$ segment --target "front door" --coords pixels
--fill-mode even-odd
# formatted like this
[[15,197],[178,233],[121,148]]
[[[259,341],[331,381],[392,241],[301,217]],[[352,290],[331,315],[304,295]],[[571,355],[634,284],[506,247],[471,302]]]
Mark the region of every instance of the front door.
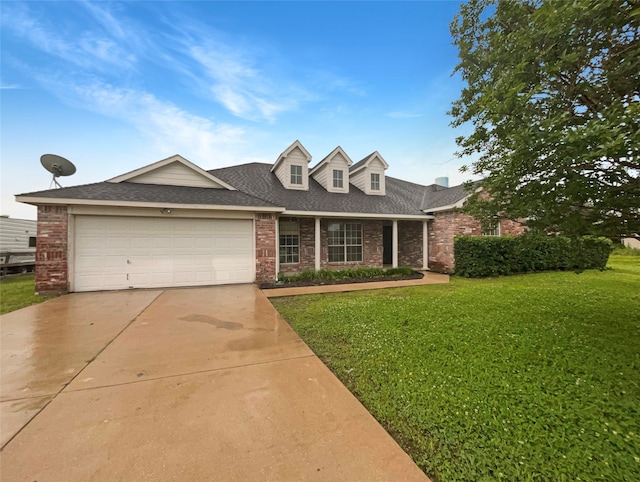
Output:
[[393,226],[383,226],[383,265],[392,265],[393,261]]

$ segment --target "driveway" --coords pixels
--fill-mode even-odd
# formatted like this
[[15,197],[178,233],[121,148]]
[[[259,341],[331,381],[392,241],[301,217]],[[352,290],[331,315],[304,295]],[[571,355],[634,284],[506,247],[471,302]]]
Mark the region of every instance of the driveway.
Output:
[[395,442],[298,337],[254,284],[203,288],[87,293],[66,295],[1,317],[1,391],[2,479],[7,481],[140,480],[429,480]]

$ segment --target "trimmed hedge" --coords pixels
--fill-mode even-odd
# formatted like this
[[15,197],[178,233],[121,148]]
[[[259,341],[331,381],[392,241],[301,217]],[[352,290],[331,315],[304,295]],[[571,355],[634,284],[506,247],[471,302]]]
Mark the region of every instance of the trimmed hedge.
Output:
[[300,281],[310,281],[308,282],[320,281],[373,278],[380,278],[390,276],[395,276],[412,275],[416,273],[413,269],[406,267],[402,267],[386,269],[371,267],[362,267],[353,269],[339,270],[329,270],[325,269],[317,271],[313,270],[305,270],[297,274],[287,276],[282,273],[278,274],[278,280],[284,283],[288,283]]
[[585,269],[604,269],[612,249],[612,243],[608,238],[589,236],[571,238],[560,236],[546,236],[528,233],[520,236],[492,237],[463,236],[457,237],[454,242],[455,274],[467,277],[485,277],[537,271],[572,270],[579,272]]

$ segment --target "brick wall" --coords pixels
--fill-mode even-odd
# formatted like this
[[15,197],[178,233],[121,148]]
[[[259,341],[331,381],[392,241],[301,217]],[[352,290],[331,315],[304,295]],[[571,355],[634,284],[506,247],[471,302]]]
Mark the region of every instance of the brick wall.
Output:
[[510,235],[516,236],[522,234],[526,231],[526,227],[518,222],[512,220],[504,219],[500,221],[500,230],[501,236]]
[[35,288],[36,292],[44,294],[52,294],[68,291],[68,215],[66,206],[38,205],[36,251],[36,275]]
[[[451,211],[444,211],[446,212],[435,213],[435,219],[429,223],[429,268],[435,271],[453,272],[455,267],[453,245],[455,236],[463,235],[478,236],[482,235],[482,228],[480,222],[469,215],[464,213],[458,213]],[[515,221],[504,219],[500,221],[500,230],[501,236],[510,235],[521,235],[526,229],[523,225]]]
[[481,224],[475,219],[467,214],[450,211],[435,213],[435,219],[429,224],[429,266],[431,270],[449,272],[454,271],[454,256],[453,245],[454,237],[460,235],[473,235],[477,236],[482,234]]
[[423,268],[423,250],[422,233],[423,229],[421,221],[398,221],[398,266],[404,267]]
[[255,220],[256,252],[256,280],[258,283],[275,281],[276,277],[276,258],[277,254],[276,241],[276,218],[275,214],[265,213],[257,213]]
[[[320,236],[321,248],[320,256],[321,260],[320,269],[346,269],[364,266],[371,267],[382,267],[382,238],[383,234],[382,221],[374,220],[351,220],[347,222],[361,222],[363,232],[363,262],[328,263],[328,243],[327,236],[329,223],[337,221],[322,219],[320,223],[321,237]],[[300,263],[280,265],[280,271],[289,274],[298,273],[304,270],[315,269],[315,218],[281,218],[285,220],[298,220],[300,232]]]
[[[304,270],[315,269],[315,219],[311,218],[298,218],[300,233],[300,263],[296,266],[297,272]],[[281,270],[288,270],[288,265],[284,266],[281,266]]]

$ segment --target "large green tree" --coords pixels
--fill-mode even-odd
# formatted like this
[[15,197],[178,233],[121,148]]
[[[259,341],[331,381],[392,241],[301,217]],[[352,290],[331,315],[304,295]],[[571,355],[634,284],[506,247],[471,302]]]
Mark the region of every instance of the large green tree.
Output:
[[462,169],[484,177],[481,194],[473,194],[465,209],[488,224],[497,216],[524,219],[532,227],[568,235],[599,234],[613,237],[640,232],[640,0],[471,0],[462,5],[450,28],[461,59],[456,68],[466,83],[460,97],[452,106],[453,126],[473,125],[471,134],[457,138],[460,156],[472,155],[478,160]]

